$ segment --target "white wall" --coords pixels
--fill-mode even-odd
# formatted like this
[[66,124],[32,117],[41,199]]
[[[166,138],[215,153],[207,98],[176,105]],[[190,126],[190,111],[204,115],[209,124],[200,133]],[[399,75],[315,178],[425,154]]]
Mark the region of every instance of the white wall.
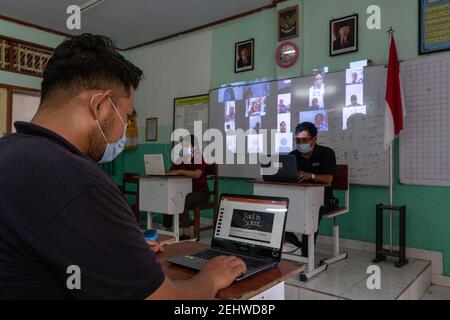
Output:
[[174,98],[208,93],[210,88],[212,33],[211,29],[176,39],[171,39],[166,42],[131,50],[129,60],[144,71],[144,79],[136,93],[135,106],[138,114],[139,136],[139,143],[145,143],[145,119],[151,117],[158,117],[159,134],[157,143],[169,143],[171,130],[173,123],[173,104]]
[[40,101],[40,96],[36,95],[30,95],[18,93],[13,93],[12,114],[12,133],[16,132],[15,128],[13,124],[17,121],[21,121],[30,122],[36,113],[38,109]]

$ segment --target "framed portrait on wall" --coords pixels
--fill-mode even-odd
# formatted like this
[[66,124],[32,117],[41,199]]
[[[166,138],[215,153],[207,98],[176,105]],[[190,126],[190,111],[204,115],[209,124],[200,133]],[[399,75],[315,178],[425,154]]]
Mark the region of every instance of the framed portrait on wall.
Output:
[[158,118],[147,118],[146,121],[146,141],[157,141],[158,137]]
[[449,19],[448,19],[450,12],[450,0],[419,0],[419,53],[420,55],[450,50],[450,36]]
[[254,39],[250,39],[245,41],[239,42],[235,44],[235,73],[237,73],[252,70],[254,69]]
[[282,41],[298,37],[299,35],[299,11],[298,6],[289,7],[278,11],[278,41]]
[[354,52],[358,51],[358,14],[353,15],[337,19],[330,21],[330,56],[334,56],[347,53]]

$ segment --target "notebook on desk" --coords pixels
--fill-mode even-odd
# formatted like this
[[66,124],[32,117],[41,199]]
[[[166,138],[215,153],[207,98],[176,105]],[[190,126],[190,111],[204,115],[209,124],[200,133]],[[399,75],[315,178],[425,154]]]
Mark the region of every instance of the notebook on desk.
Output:
[[277,266],[281,259],[283,238],[289,202],[288,198],[244,195],[222,194],[216,223],[211,245],[208,249],[169,259],[171,263],[199,271],[211,259],[217,256],[224,256],[235,255],[246,262],[247,272],[236,279],[238,281]]
[[164,162],[163,155],[161,154],[145,154],[144,157],[145,171],[147,176],[176,176],[180,174],[168,173],[166,172],[164,166]]

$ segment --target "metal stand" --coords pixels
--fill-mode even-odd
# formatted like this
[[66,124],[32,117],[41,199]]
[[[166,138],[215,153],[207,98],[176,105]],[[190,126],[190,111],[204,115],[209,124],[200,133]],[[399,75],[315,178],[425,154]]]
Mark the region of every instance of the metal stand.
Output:
[[[386,260],[386,256],[391,256],[398,257],[399,259],[395,266],[401,268],[409,262],[406,258],[406,206],[385,206],[380,204],[376,206],[376,257],[372,261],[376,263]],[[388,250],[383,249],[383,210],[395,211],[399,212],[399,251]]]

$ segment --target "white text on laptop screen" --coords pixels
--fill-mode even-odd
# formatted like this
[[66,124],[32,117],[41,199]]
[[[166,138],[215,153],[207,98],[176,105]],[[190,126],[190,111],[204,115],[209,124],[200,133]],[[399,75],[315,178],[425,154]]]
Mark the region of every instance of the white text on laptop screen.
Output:
[[285,201],[276,201],[264,199],[229,197],[223,197],[221,203],[215,233],[215,238],[242,242],[278,249],[281,247],[284,220],[287,213],[287,205]]

